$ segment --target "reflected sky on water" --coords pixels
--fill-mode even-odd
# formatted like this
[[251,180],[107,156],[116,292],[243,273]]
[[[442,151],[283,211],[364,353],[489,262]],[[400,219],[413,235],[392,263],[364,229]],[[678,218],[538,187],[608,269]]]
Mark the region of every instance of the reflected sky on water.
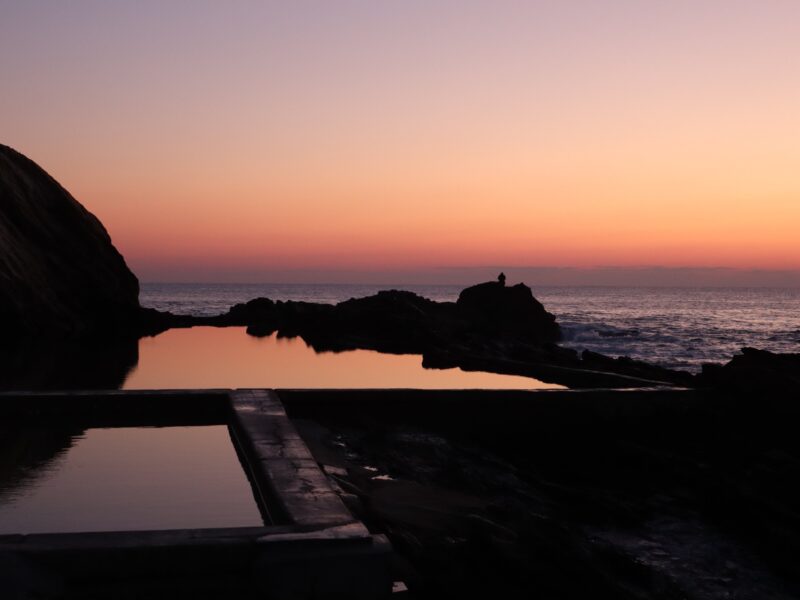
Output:
[[367,350],[317,353],[300,338],[278,338],[276,334],[262,338],[246,335],[244,328],[194,327],[190,329],[173,329],[156,336],[140,340],[138,365],[131,371],[124,384],[123,389],[271,387],[276,388],[330,388],[519,389],[559,388],[563,386],[543,383],[533,378],[480,372],[465,372],[458,368],[442,369],[423,368],[421,355],[396,355]]
[[0,534],[22,533],[110,531],[259,526],[263,525],[250,485],[240,464],[226,425],[151,428],[141,427],[95,428],[66,434],[54,427],[30,427],[5,434],[0,449]]

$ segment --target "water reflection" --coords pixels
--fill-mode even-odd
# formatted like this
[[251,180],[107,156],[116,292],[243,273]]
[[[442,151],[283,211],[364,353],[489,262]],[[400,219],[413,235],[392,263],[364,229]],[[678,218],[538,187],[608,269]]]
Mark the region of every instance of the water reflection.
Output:
[[28,427],[17,432],[6,430],[0,448],[0,534],[17,533],[113,531],[217,527],[258,526],[263,524],[249,484],[236,456],[226,425],[154,428],[130,427],[94,429],[71,433],[51,427]]
[[152,338],[142,338],[139,348],[139,361],[124,383],[124,389],[268,387],[277,388],[408,388],[445,389],[449,388],[524,389],[558,388],[563,386],[544,383],[532,378],[480,372],[466,372],[459,369],[424,369],[420,355],[391,355],[369,350],[355,350],[337,353],[329,352],[317,353],[300,338],[278,338],[275,334],[260,339],[246,334],[243,328],[194,327],[190,329],[173,329]]
[[115,389],[120,387],[138,360],[138,339],[124,339],[87,341],[81,343],[55,340],[22,339],[14,342],[6,339],[0,347],[0,389],[9,390]]
[[61,457],[72,445],[73,440],[84,432],[81,428],[70,425],[39,426],[17,423],[4,423],[0,428],[0,504],[13,499],[20,489],[34,484],[43,472],[54,467]]

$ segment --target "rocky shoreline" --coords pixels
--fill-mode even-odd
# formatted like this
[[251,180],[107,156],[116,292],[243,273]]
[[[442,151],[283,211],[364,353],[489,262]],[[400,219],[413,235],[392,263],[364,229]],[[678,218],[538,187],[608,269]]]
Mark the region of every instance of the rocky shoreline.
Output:
[[316,351],[341,351],[356,348],[422,355],[424,367],[475,370],[527,376],[573,388],[617,388],[669,386],[739,390],[765,388],[784,395],[797,390],[798,355],[779,355],[749,349],[725,365],[710,365],[697,375],[626,358],[613,358],[585,351],[581,354],[558,345],[561,335],[559,324],[524,284],[505,286],[505,277],[464,289],[456,302],[436,302],[407,291],[390,290],[333,305],[259,298],[231,307],[226,313],[209,317],[178,315],[140,307],[138,282],[100,222],[38,165],[13,149],[0,144],[0,194],[4,204],[0,216],[0,324],[6,340],[0,352],[5,358],[0,366],[0,382],[8,389],[22,385],[46,387],[110,387],[136,364],[138,338],[176,328],[200,325],[245,327],[250,335],[300,336]]
[[388,534],[397,555],[395,570],[419,598],[501,597],[516,598],[639,600],[756,598],[788,600],[800,593],[796,562],[800,555],[800,520],[798,516],[800,448],[794,429],[800,411],[792,402],[774,402],[765,394],[738,398],[705,390],[512,392],[288,391],[280,395],[304,439],[352,510],[375,531]]
[[556,318],[547,311],[524,284],[507,287],[499,282],[486,282],[464,289],[456,302],[435,302],[408,291],[388,290],[369,297],[353,299],[335,305],[259,298],[232,307],[225,313],[213,316],[180,315],[141,308],[139,327],[140,335],[155,335],[169,329],[197,326],[245,327],[249,335],[260,337],[276,333],[280,337],[300,337],[316,351],[342,351],[354,349],[369,349],[382,352],[420,354],[425,368],[460,368],[464,370],[526,376],[572,388],[620,388],[666,386],[737,390],[767,388],[782,394],[799,389],[800,355],[775,353],[747,348],[726,364],[707,364],[699,374],[666,368],[625,357],[614,358],[590,351],[579,352],[557,345],[561,335]]
[[146,309],[142,311],[142,334],[154,335],[174,327],[209,326],[245,326],[249,335],[264,336],[276,333],[282,337],[299,336],[317,351],[341,351],[353,349],[370,349],[383,352],[421,354],[426,368],[459,368],[527,376],[572,387],[637,387],[659,385],[692,385],[693,375],[626,359],[614,359],[590,352],[579,353],[558,345],[561,333],[555,317],[547,311],[524,283],[507,287],[499,281],[483,283],[464,289],[456,302],[436,302],[407,291],[389,290],[364,298],[353,299],[334,305],[258,298],[232,307],[228,312],[214,316],[186,316]]

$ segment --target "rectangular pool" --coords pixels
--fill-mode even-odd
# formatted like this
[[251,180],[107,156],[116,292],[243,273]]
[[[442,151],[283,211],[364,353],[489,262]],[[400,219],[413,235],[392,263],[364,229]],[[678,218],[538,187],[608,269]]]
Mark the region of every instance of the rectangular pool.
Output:
[[68,429],[50,424],[41,426],[29,425],[3,433],[0,452],[0,534],[13,534],[192,529],[264,526],[264,521],[255,500],[251,486],[237,456],[227,425],[148,427],[96,427],[85,429]]

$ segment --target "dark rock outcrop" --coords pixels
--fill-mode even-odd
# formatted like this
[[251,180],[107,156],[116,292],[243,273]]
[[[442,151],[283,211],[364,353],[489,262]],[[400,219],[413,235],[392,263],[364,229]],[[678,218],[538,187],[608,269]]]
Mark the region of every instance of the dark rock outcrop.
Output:
[[461,292],[456,304],[462,317],[469,320],[476,329],[522,338],[527,341],[548,342],[560,340],[560,330],[554,315],[547,312],[542,304],[534,298],[531,289],[522,283],[509,287],[498,281],[479,284],[465,289]]
[[800,354],[781,354],[747,347],[742,349],[742,354],[735,355],[726,365],[706,364],[699,378],[701,386],[720,389],[738,395],[769,395],[773,398],[780,397],[790,397],[794,400],[800,397]]
[[7,146],[0,145],[0,324],[6,336],[32,334],[51,337],[85,337],[132,332],[138,319],[138,281],[114,246],[102,224],[49,175],[31,160]]
[[324,322],[315,323],[313,329],[304,328],[303,336],[310,345],[321,350],[331,349],[336,350],[363,347],[391,353],[422,353],[441,342],[443,330],[451,331],[457,326],[451,303],[437,303],[407,291],[389,290],[364,298],[352,299],[339,303]]
[[425,353],[440,349],[481,351],[488,347],[536,347],[557,341],[560,337],[560,330],[554,319],[533,296],[530,289],[522,284],[506,289],[497,283],[486,283],[463,290],[458,302],[435,302],[408,291],[388,290],[369,297],[348,300],[323,310],[306,306],[301,321],[288,308],[301,303],[277,303],[278,331],[284,332],[287,321],[294,325],[289,328],[319,350],[342,350],[352,348],[368,348],[387,352],[410,353]]
[[433,301],[407,291],[387,290],[368,297],[351,299],[334,305],[291,301],[273,301],[267,298],[259,298],[232,307],[227,313],[210,317],[192,317],[143,310],[143,332],[153,334],[168,328],[198,325],[227,326],[246,326],[252,335],[268,335],[276,331],[281,336],[300,336],[318,351],[338,351],[361,348],[400,353],[422,353],[441,348],[469,348],[476,351],[495,345],[535,347],[557,341],[560,333],[555,317],[546,311],[524,284],[485,293],[484,286],[500,286],[496,282],[467,288],[458,303]]

